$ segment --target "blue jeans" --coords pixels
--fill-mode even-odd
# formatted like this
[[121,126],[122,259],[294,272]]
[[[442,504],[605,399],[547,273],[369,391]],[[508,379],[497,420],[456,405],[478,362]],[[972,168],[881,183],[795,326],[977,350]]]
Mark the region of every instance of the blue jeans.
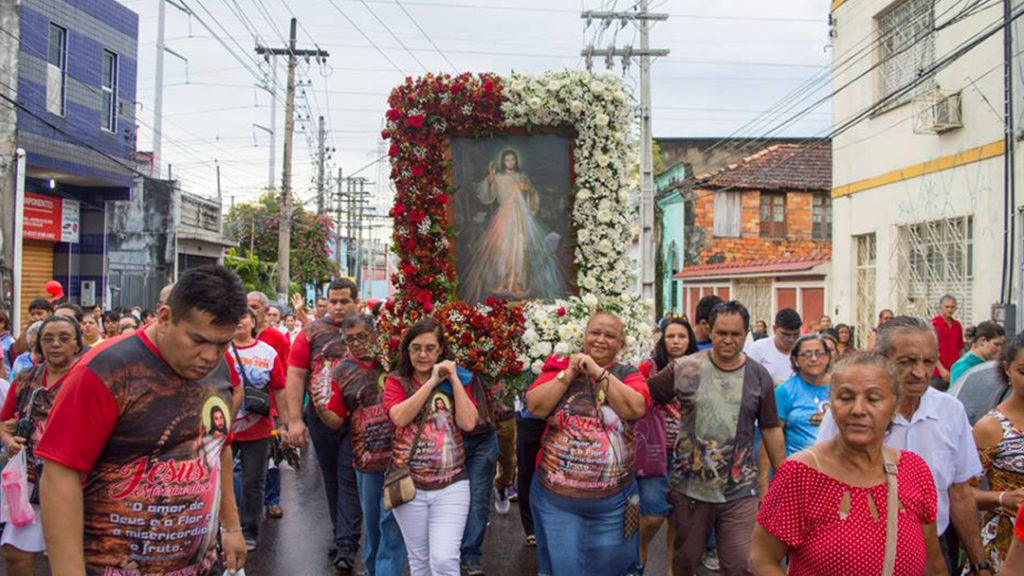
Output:
[[494,478],[496,471],[499,449],[496,430],[477,435],[463,435],[463,443],[465,450],[466,468],[470,484],[470,509],[463,535],[460,552],[461,560],[464,564],[467,560],[480,560],[482,556],[482,546],[489,517]]
[[567,498],[553,493],[543,487],[535,476],[531,489],[531,505],[537,541],[538,571],[539,576],[623,576],[635,573],[639,559],[639,539],[636,533],[630,539],[623,538],[625,511],[628,498],[638,491],[635,482],[619,493],[599,500]]
[[267,469],[266,476],[266,481],[264,505],[268,507],[273,506],[280,506],[281,500],[281,472],[279,467],[276,467]]
[[365,529],[364,558],[367,576],[401,576],[406,565],[406,551],[402,533],[392,512],[384,509],[383,498],[384,472],[365,473],[355,470]]
[[312,409],[307,409],[305,421],[311,437],[321,472],[328,503],[328,510],[334,529],[334,544],[341,556],[353,562],[359,547],[362,517],[353,461],[353,453],[351,439],[346,426],[337,431],[331,429],[321,422]]

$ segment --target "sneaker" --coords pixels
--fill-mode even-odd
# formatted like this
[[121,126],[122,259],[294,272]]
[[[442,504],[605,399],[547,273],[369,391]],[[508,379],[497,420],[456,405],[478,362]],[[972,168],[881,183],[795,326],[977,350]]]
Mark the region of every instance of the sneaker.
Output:
[[720,565],[718,555],[716,551],[708,551],[702,556],[701,563],[707,569],[714,572],[718,572],[720,569]]
[[255,550],[257,545],[256,541],[255,540],[245,539],[246,547],[247,552],[251,552]]
[[468,559],[462,565],[462,571],[465,576],[485,576],[485,571],[483,567],[481,559]]
[[514,483],[507,488],[507,492],[508,498],[510,502],[518,502],[519,498],[516,486]]
[[507,489],[497,489],[495,497],[495,506],[496,512],[500,515],[507,515],[510,510],[510,501],[507,495]]
[[336,569],[343,574],[352,572],[353,567],[353,563],[352,559],[338,552],[333,561],[333,564]]

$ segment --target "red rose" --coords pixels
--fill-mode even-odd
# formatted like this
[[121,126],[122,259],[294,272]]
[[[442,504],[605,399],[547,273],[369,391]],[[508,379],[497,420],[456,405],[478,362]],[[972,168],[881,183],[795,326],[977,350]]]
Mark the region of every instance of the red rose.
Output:
[[405,215],[406,211],[404,204],[400,203],[396,203],[393,207],[391,211],[391,216],[394,218],[400,218]]
[[418,210],[413,210],[409,212],[409,218],[414,224],[418,224],[424,220],[426,216],[424,212],[417,209]]
[[494,88],[494,84],[492,80],[486,80],[483,85],[483,90],[486,92],[492,92]]
[[405,276],[411,276],[415,274],[416,270],[415,266],[408,262],[404,262],[401,266],[402,271]]
[[397,144],[392,144],[389,148],[388,153],[389,157],[394,157],[398,156],[399,152],[399,148]]
[[414,165],[411,169],[411,171],[414,177],[421,177],[424,173],[424,168],[420,165]]
[[560,307],[557,311],[557,315],[560,317],[565,316],[566,312],[565,308],[564,307]]
[[401,113],[397,110],[393,109],[389,109],[386,114],[387,119],[391,121],[397,121],[401,117]]
[[488,296],[485,300],[485,302],[486,306],[490,307],[494,307],[497,302],[496,298],[492,296]]
[[391,135],[389,131],[385,129],[386,130],[382,130],[381,134],[381,138],[385,140],[389,139]]
[[419,128],[423,126],[425,119],[424,114],[420,114],[412,116],[408,119],[409,124],[415,128]]
[[442,205],[447,205],[450,199],[449,198],[446,194],[442,193],[437,196],[436,195],[436,200],[437,204]]
[[473,342],[473,335],[468,332],[463,332],[460,341],[463,346],[467,346]]
[[430,302],[426,302],[423,306],[423,311],[427,314],[431,314],[434,310],[434,305]]
[[415,250],[417,246],[415,238],[410,237],[406,239],[405,246],[405,250],[411,252]]
[[400,345],[400,341],[399,339],[395,337],[391,337],[389,341],[389,348],[394,349],[398,348]]

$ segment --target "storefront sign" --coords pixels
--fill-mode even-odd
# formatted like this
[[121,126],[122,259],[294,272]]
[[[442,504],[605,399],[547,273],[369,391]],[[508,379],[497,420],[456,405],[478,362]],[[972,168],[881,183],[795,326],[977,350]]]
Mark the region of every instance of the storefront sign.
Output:
[[78,201],[31,193],[26,193],[24,211],[24,226],[23,233],[25,239],[73,243],[79,243],[80,215],[80,206]]

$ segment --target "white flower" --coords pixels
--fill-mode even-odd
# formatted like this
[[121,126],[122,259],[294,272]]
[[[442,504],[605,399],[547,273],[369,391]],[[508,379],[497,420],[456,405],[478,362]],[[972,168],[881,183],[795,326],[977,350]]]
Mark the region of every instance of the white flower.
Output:
[[577,200],[586,200],[590,198],[592,193],[589,189],[585,188],[580,188],[577,193]]
[[[598,303],[598,299],[592,294],[585,294],[582,298],[582,303],[589,307],[595,307]],[[587,279],[593,280],[591,277]]]
[[590,231],[586,228],[578,230],[577,235],[577,241],[580,243],[587,243],[590,239]]
[[576,114],[580,113],[583,109],[583,103],[578,100],[574,100],[569,103],[569,108],[572,113]]
[[571,349],[570,345],[566,342],[559,342],[554,348],[554,354],[560,356],[566,356],[571,353]]
[[607,127],[610,119],[607,115],[603,114],[599,114],[594,117],[595,124],[599,127]]
[[573,326],[567,324],[562,326],[558,330],[558,338],[563,341],[570,340],[574,337],[575,333]]
[[533,97],[528,100],[529,106],[534,109],[538,109],[542,107],[543,101],[538,97]]
[[609,210],[600,210],[597,215],[598,221],[605,223],[611,222],[613,218],[613,213]]
[[538,359],[532,363],[531,368],[532,372],[537,375],[541,374],[544,364],[544,360]]
[[598,242],[598,250],[605,253],[610,253],[613,249],[613,245],[608,239],[604,239]]
[[539,336],[535,330],[529,327],[523,334],[522,338],[524,342],[528,345],[532,345],[539,341]]

